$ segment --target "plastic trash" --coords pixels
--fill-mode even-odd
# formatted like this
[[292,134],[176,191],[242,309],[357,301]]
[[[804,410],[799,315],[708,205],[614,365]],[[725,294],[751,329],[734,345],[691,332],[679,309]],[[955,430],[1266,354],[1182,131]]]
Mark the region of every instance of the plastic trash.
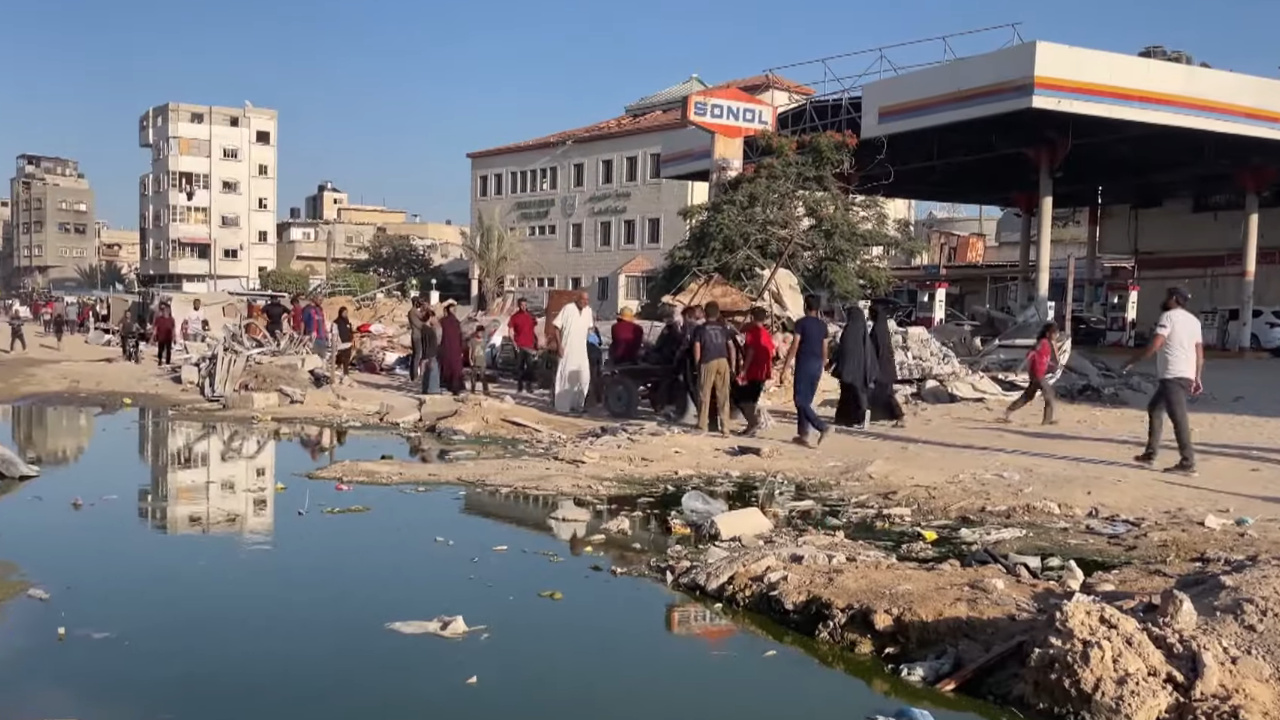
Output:
[[385,628],[399,633],[412,635],[423,634],[429,634],[451,639],[460,638],[471,632],[485,629],[485,626],[468,627],[462,616],[454,616],[442,615],[430,620],[414,620],[385,623]]
[[868,720],[935,720],[933,715],[927,711],[910,707],[904,707],[889,717],[878,715],[869,717]]
[[37,588],[31,588],[27,590],[26,595],[29,598],[37,600],[42,602],[47,601],[51,598],[51,595],[45,590]]
[[694,490],[686,493],[681,500],[681,510],[688,520],[695,523],[701,523],[729,510],[727,503],[722,500],[713,498],[698,490]]

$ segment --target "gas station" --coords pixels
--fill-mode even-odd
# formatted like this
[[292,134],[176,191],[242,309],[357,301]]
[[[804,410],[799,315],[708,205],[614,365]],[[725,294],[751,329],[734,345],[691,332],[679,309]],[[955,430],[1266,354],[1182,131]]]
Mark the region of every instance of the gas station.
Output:
[[[1167,285],[1182,284],[1197,255],[1209,255],[1220,296],[1223,278],[1238,277],[1238,317],[1253,315],[1261,206],[1279,208],[1267,224],[1275,224],[1280,238],[1280,190],[1275,187],[1280,160],[1280,81],[1154,59],[1035,41],[902,73],[813,97],[778,114],[779,132],[853,131],[862,139],[858,151],[859,185],[889,197],[1019,208],[1023,217],[1018,274],[1043,317],[1052,317],[1049,306],[1051,225],[1054,207],[1088,208],[1097,243],[1089,243],[1088,268],[1097,268],[1099,248],[1136,257],[1136,273],[1107,281],[1103,303],[1112,335],[1131,345],[1141,309],[1156,308]],[[1139,303],[1141,269],[1181,250],[1197,251],[1158,279]],[[945,314],[945,276],[925,287],[932,314]],[[1172,234],[1153,236],[1140,222],[1156,210]],[[1206,223],[1214,225],[1203,239],[1183,237]],[[1248,350],[1247,331],[1234,344]],[[1279,279],[1273,291],[1280,305]],[[1179,217],[1195,213],[1194,223]]]

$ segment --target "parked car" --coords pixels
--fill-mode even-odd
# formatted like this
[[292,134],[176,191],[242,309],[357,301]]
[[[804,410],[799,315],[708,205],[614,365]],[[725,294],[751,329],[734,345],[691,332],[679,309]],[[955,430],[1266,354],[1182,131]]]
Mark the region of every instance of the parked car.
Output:
[[[1250,348],[1257,350],[1265,350],[1280,354],[1280,307],[1254,307],[1250,331]],[[1239,319],[1240,311],[1239,306],[1218,309],[1227,313],[1226,336],[1227,348],[1237,348],[1241,329],[1241,324]]]
[[1073,313],[1071,317],[1071,336],[1074,344],[1078,346],[1100,346],[1106,344],[1107,322],[1105,317],[1093,314],[1083,313]]

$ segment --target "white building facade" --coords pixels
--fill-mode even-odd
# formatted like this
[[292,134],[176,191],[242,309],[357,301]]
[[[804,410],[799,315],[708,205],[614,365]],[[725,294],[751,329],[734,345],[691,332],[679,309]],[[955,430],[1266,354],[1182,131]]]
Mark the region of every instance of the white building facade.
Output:
[[151,169],[139,178],[140,274],[143,284],[171,287],[191,291],[257,289],[260,272],[276,267],[277,161],[277,112],[250,106],[235,108],[170,103],[149,109],[139,120],[139,144],[151,150]]

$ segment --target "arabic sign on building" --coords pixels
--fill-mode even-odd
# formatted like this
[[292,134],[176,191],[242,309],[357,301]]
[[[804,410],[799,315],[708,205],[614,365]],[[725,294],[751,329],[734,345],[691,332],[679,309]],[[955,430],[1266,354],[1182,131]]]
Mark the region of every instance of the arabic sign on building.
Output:
[[686,98],[684,119],[691,124],[725,137],[740,138],[751,136],[774,128],[776,120],[776,108],[769,104],[741,90],[733,88],[707,90],[692,94]]

